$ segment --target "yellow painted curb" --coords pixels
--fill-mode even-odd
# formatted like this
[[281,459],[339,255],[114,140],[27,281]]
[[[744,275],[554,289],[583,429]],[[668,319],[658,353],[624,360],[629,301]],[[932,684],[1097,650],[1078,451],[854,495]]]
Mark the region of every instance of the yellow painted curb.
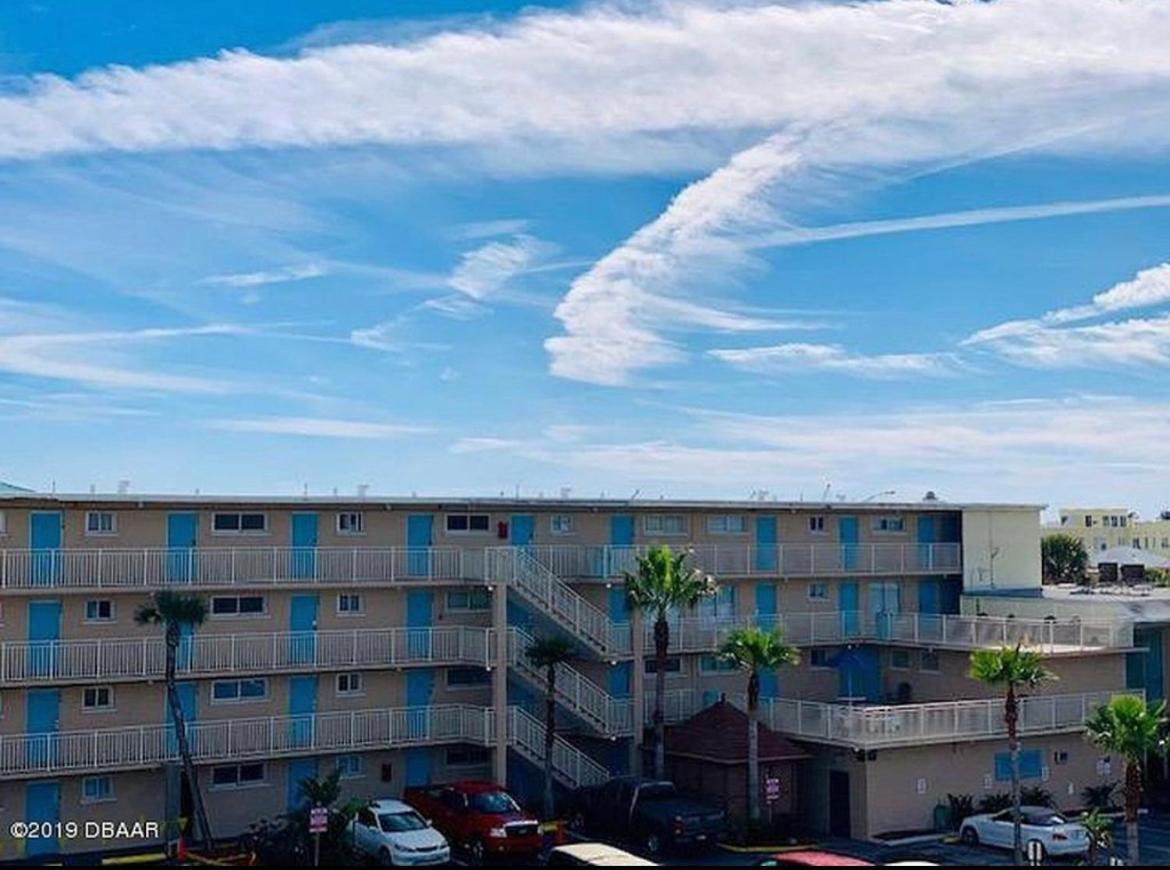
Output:
[[820,845],[813,843],[790,845],[764,846],[738,846],[722,843],[718,843],[719,848],[735,853],[744,854],[771,853],[783,853],[818,849]]
[[167,857],[165,853],[160,852],[156,853],[149,853],[119,856],[103,858],[101,862],[103,866],[114,865],[149,863],[155,863],[165,861]]

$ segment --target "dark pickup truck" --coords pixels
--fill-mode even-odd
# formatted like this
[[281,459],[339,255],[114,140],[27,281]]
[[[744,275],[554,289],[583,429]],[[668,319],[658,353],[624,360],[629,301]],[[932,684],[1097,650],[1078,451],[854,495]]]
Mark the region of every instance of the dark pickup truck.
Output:
[[672,782],[634,777],[620,777],[598,786],[584,787],[575,791],[570,819],[574,828],[586,833],[618,837],[638,842],[649,854],[654,855],[683,846],[712,845],[726,832],[726,818],[723,811],[680,796]]

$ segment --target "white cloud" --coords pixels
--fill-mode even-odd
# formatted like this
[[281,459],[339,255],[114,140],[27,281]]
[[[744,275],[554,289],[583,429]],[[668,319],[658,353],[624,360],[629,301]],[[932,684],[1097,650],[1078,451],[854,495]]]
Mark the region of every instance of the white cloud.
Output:
[[190,328],[151,328],[127,331],[64,332],[0,335],[0,371],[12,374],[68,381],[89,386],[123,389],[139,389],[199,393],[226,393],[237,389],[236,385],[223,380],[152,371],[149,366],[103,361],[103,350],[120,349],[127,345],[203,336],[226,336],[248,334],[245,328],[229,325],[209,325]]
[[707,352],[713,357],[744,370],[765,374],[783,374],[814,370],[874,379],[920,376],[945,376],[959,373],[959,363],[955,355],[942,353],[911,353],[867,355],[850,352],[837,345],[798,343],[788,343],[779,345],[738,349],[715,349]]
[[529,227],[531,222],[527,219],[519,218],[505,218],[492,220],[469,222],[458,226],[454,233],[455,237],[467,240],[474,240],[504,236],[511,236],[525,233]]
[[317,264],[305,264],[288,266],[270,270],[242,273],[217,275],[206,278],[202,283],[206,284],[245,289],[274,284],[294,282],[322,276],[328,273],[324,266]]
[[206,425],[210,428],[225,431],[340,439],[375,440],[392,439],[427,432],[426,427],[411,425],[353,420],[298,417],[267,417],[248,419],[224,419],[208,421]]
[[512,278],[528,269],[541,259],[556,250],[555,246],[525,234],[518,234],[510,242],[492,241],[463,254],[460,262],[451,275],[448,282],[452,288],[474,300],[480,300],[491,296],[505,287]]
[[1039,318],[1009,321],[976,332],[963,341],[964,347],[988,351],[1017,364],[1043,368],[1073,368],[1102,365],[1125,366],[1170,366],[1170,314],[1089,324],[1085,321],[1128,310],[1153,307],[1170,303],[1170,263],[1137,272],[1135,277],[1094,295],[1090,303],[1049,311]]
[[406,315],[400,315],[396,317],[369,327],[365,327],[352,330],[350,334],[350,342],[357,347],[397,354],[405,353],[415,350],[443,351],[449,349],[448,345],[440,343],[424,342],[417,341],[409,337],[410,318]]
[[448,295],[427,300],[420,304],[419,308],[453,320],[466,321],[477,319],[490,313],[491,309],[484,305],[460,294]]

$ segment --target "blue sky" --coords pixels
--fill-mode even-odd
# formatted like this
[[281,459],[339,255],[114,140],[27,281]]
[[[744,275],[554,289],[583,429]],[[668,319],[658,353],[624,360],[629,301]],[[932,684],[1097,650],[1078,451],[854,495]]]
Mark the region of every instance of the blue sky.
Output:
[[1165,469],[1170,461],[1170,162],[1170,10],[1153,0],[953,2],[564,4],[375,2],[155,4],[10,1],[0,16],[0,480],[63,490],[112,489],[124,478],[140,491],[350,492],[362,482],[383,493],[630,495],[795,497],[897,495],[1134,506],[1149,514],[1166,506]]

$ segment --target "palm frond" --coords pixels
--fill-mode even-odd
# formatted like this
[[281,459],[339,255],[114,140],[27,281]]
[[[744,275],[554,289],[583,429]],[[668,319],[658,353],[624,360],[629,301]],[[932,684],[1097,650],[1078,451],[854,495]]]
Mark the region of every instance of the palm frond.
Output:
[[723,658],[736,664],[740,669],[750,671],[762,671],[773,670],[781,666],[797,664],[800,658],[799,650],[784,642],[779,631],[766,631],[758,627],[749,627],[732,630],[721,646],[719,655]]
[[1086,739],[1100,749],[1119,754],[1128,759],[1137,760],[1144,759],[1147,754],[1166,754],[1167,748],[1165,701],[1147,704],[1142,698],[1131,695],[1119,695],[1097,709],[1085,722]]
[[1058,678],[1043,664],[1043,657],[1035,651],[1024,649],[1019,646],[977,650],[971,654],[969,676],[988,685],[1030,689],[1035,688],[1043,683]]
[[207,617],[208,610],[206,602],[202,597],[180,593],[172,590],[159,590],[152,595],[149,602],[139,606],[135,613],[135,622],[144,625],[175,625],[196,627],[203,624]]
[[536,668],[545,668],[568,662],[575,657],[575,645],[565,637],[558,635],[551,635],[535,639],[525,650],[525,655]]
[[628,604],[632,609],[648,614],[656,619],[664,618],[671,610],[693,607],[701,598],[714,594],[716,588],[713,578],[688,565],[690,554],[684,551],[675,554],[667,545],[655,545],[637,559],[637,571],[623,573]]

